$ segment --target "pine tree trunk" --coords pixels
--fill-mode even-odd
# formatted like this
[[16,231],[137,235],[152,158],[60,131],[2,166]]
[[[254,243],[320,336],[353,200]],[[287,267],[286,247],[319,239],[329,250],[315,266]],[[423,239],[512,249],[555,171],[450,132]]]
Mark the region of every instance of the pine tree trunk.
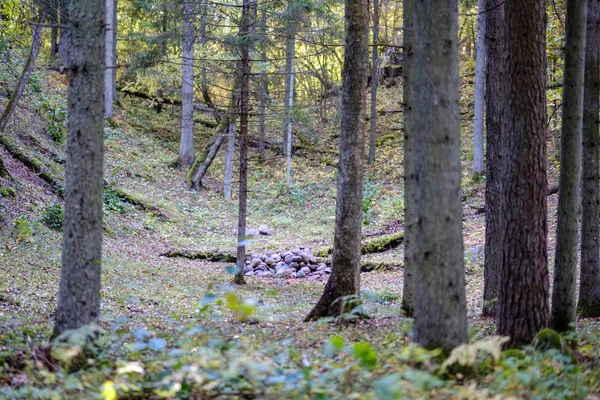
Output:
[[579,210],[581,202],[580,195],[581,180],[580,176],[582,136],[581,135],[583,110],[586,17],[587,15],[587,0],[567,0],[565,62],[563,90],[563,105],[561,139],[561,149],[557,222],[556,248],[551,316],[551,327],[559,332],[571,329],[570,325],[576,323],[576,282]]
[[371,81],[371,106],[370,129],[369,154],[369,164],[373,164],[375,160],[375,156],[377,117],[377,111],[376,107],[377,103],[378,73],[379,69],[378,58],[379,24],[379,0],[373,0],[373,37]]
[[69,49],[69,33],[68,35],[69,28],[66,28],[71,25],[70,14],[70,0],[59,0],[59,12],[61,28],[60,27],[59,44],[58,50],[60,63],[63,67],[67,65],[67,61]]
[[505,7],[507,67],[504,77],[505,99],[503,116],[502,163],[503,188],[502,193],[502,241],[503,261],[499,276],[497,334],[511,337],[507,348],[529,343],[540,330],[547,327],[549,318],[549,304],[548,299],[549,287],[547,249],[547,211],[546,136],[545,13],[544,0],[505,0]]
[[105,60],[106,68],[104,74],[104,91],[105,89],[104,99],[105,103],[104,108],[104,114],[105,118],[112,118],[113,114],[113,75],[115,68],[115,60],[113,59],[116,42],[113,41],[114,37],[113,32],[115,28],[114,14],[115,0],[105,0],[106,4],[106,45]]
[[504,13],[503,0],[487,0],[486,23],[486,124],[486,183],[485,206],[485,223],[486,227],[484,273],[483,316],[496,316],[498,293],[498,275],[502,261],[501,212],[501,196],[502,186],[501,167],[502,163],[501,154],[503,135],[502,131],[504,59]]
[[52,64],[56,60],[58,47],[58,12],[59,4],[57,0],[51,0],[49,6],[50,22],[52,26],[51,28],[50,51],[50,61]]
[[412,246],[415,265],[414,341],[426,348],[441,348],[446,352],[458,345],[467,341],[467,316],[463,258],[460,147],[460,123],[458,57],[458,0],[431,0],[424,2],[414,2],[414,42],[413,87],[420,89],[413,92],[413,131],[424,133],[413,140],[413,171],[411,175],[415,201],[414,214],[415,222]]
[[[342,73],[342,100],[341,111],[342,115],[338,172],[337,180],[336,219],[332,260],[332,271],[321,298],[306,318],[306,322],[328,316],[335,317],[349,310],[346,305],[351,307],[359,297],[360,283],[360,264],[364,163],[365,141],[364,134],[367,78],[368,78],[369,38],[369,19],[368,0],[345,0],[345,26],[344,61]],[[349,302],[341,300],[346,296],[352,296],[355,301]]]
[[103,61],[105,56],[105,3],[94,0],[73,0],[70,10],[71,27],[68,31],[70,45],[68,55],[68,113],[69,117],[65,175],[65,213],[63,227],[62,261],[56,318],[53,335],[57,336],[66,330],[78,328],[97,319],[100,311],[100,292],[103,222],[103,203],[104,109],[104,93],[103,86],[105,65]]
[[227,143],[227,149],[225,165],[224,188],[224,195],[225,199],[231,199],[232,181],[233,163],[233,159],[235,147],[236,125],[235,121],[236,120],[232,119],[228,126]]
[[22,95],[34,66],[40,49],[42,38],[43,29],[41,25],[37,24],[32,27],[32,44],[30,52],[18,82],[17,87],[13,92],[1,117],[0,118],[0,132],[4,131],[8,122],[15,110]]
[[[260,78],[259,101],[259,151],[260,159],[264,160],[265,144],[265,118],[267,97],[268,85],[268,81],[266,73],[262,73]],[[267,12],[265,8],[262,10],[261,27],[263,37],[266,37],[267,32],[266,27]],[[261,60],[263,64],[266,64],[266,46],[263,42],[261,50]]]
[[413,174],[413,149],[414,133],[412,127],[412,114],[413,102],[411,92],[412,78],[414,23],[414,0],[403,0],[403,19],[404,23],[403,32],[404,65],[403,70],[403,101],[404,105],[403,112],[404,144],[403,166],[404,170],[404,230],[405,234],[404,251],[404,275],[402,309],[407,317],[413,317],[414,311],[415,279],[414,280],[415,268],[413,253],[414,223],[414,196],[412,184]]
[[588,6],[586,45],[585,77],[583,126],[582,177],[582,211],[581,234],[581,262],[579,296],[577,308],[580,315],[584,317],[600,317],[600,246],[599,242],[600,232],[600,196],[599,151],[600,141],[598,119],[600,108],[599,100],[600,94],[599,58],[600,24],[600,0],[588,0]]
[[[284,152],[286,159],[286,181],[288,186],[291,185],[291,161],[292,139],[292,119],[294,94],[295,70],[295,35],[294,22],[290,22],[290,26],[287,31],[286,48],[286,67],[285,72],[284,103]],[[292,8],[292,0],[288,0],[288,8]]]
[[184,21],[183,24],[183,38],[184,36],[183,51],[182,82],[182,108],[181,131],[179,154],[179,167],[185,170],[194,164],[194,122],[193,118],[194,110],[193,108],[194,94],[193,90],[194,78],[194,4],[191,0],[186,0],[183,4]]
[[117,63],[117,18],[118,4],[118,0],[112,0],[114,1],[112,21],[112,29],[113,27],[112,34],[113,36],[111,41],[115,44],[112,46],[113,54],[112,58],[114,67],[111,71],[113,72],[111,76],[113,88],[112,89],[113,102],[117,102],[118,99],[117,94],[116,82],[117,68],[116,69]]
[[485,60],[486,56],[485,37],[487,13],[485,12],[486,8],[486,0],[478,0],[477,40],[476,47],[476,65],[474,109],[474,125],[473,148],[473,173],[477,176],[482,175],[484,168],[484,98],[485,76]]

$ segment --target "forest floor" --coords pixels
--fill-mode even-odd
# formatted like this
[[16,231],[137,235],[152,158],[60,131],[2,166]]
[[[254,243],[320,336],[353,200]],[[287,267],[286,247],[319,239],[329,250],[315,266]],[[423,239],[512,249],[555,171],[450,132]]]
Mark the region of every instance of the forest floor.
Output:
[[[484,202],[484,179],[470,179],[471,127],[463,123],[463,226],[470,340],[482,350],[476,358],[465,357],[463,367],[444,369],[434,352],[425,351],[410,343],[411,320],[401,315],[403,247],[364,256],[364,261],[386,262],[399,267],[361,273],[361,297],[370,320],[329,320],[313,323],[301,322],[321,295],[326,278],[312,280],[247,277],[245,286],[233,287],[227,263],[161,257],[170,248],[235,253],[237,221],[237,196],[225,201],[221,192],[225,158],[220,154],[210,168],[203,191],[195,192],[185,187],[185,174],[172,166],[177,153],[178,109],[156,114],[148,103],[122,97],[116,116],[106,127],[106,160],[105,225],[100,336],[95,345],[73,342],[55,344],[50,356],[45,345],[51,333],[60,271],[61,233],[48,227],[58,218],[52,206],[62,202],[56,191],[0,146],[0,155],[13,179],[0,177],[0,398],[239,398],[471,398],[598,398],[600,394],[600,323],[596,320],[579,320],[578,331],[567,338],[578,343],[572,352],[526,350],[504,354],[497,360],[498,343],[489,339],[495,332],[495,321],[480,317],[483,285],[484,214],[479,211]],[[248,228],[266,225],[274,232],[250,239],[247,253],[331,246],[335,218],[336,124],[330,121],[300,131],[314,148],[300,151],[293,157],[293,186],[285,185],[284,160],[276,151],[267,151],[265,162],[260,162],[252,147],[249,177]],[[367,168],[364,238],[401,231],[403,202],[400,116],[392,113],[381,118],[377,162]],[[23,149],[60,174],[64,149],[48,136],[54,126],[48,110],[65,109],[63,81],[47,76],[26,96],[6,134]],[[382,90],[380,109],[398,109],[397,87]],[[552,266],[556,195],[548,196],[550,244],[549,257]],[[118,196],[118,189],[153,207],[145,210],[128,203]],[[210,130],[198,127],[198,150],[208,138]],[[549,161],[550,183],[556,183],[556,164]],[[279,132],[275,126],[268,137],[275,143]]]

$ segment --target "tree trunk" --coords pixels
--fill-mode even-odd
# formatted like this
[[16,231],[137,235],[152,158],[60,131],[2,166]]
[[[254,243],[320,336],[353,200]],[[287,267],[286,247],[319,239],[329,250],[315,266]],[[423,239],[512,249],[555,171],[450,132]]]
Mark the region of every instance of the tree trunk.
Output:
[[103,61],[105,56],[105,3],[94,0],[74,0],[70,12],[71,27],[68,32],[70,48],[68,54],[68,111],[69,119],[65,175],[65,214],[63,226],[62,263],[55,325],[53,335],[57,336],[66,330],[78,328],[97,319],[100,311],[100,290],[103,222],[103,190],[104,120],[103,116],[104,98],[103,82],[105,66]]
[[201,154],[195,161],[193,165],[190,169],[187,176],[187,183],[189,187],[198,191],[202,185],[201,182],[209,167],[214,159],[224,140],[225,135],[224,133],[228,125],[228,118],[223,118],[220,123],[215,129],[212,136],[204,150]]
[[0,118],[0,132],[4,131],[8,122],[16,108],[25,88],[35,64],[40,49],[43,30],[42,25],[37,24],[32,27],[32,46],[27,60],[24,67],[16,88],[13,92],[1,117]]
[[378,79],[378,51],[379,29],[379,0],[373,0],[373,39],[372,58],[371,91],[371,107],[370,130],[369,153],[369,164],[373,164],[375,160],[376,130],[377,124],[377,115],[376,111]]
[[234,278],[234,284],[245,284],[244,273],[245,264],[247,199],[247,178],[248,170],[247,147],[249,103],[249,81],[251,70],[250,63],[249,50],[253,45],[254,19],[256,4],[256,0],[243,0],[243,7],[242,26],[240,31],[240,35],[243,39],[240,79],[240,138],[239,142],[240,154],[240,181],[239,185],[238,230],[237,257],[236,264],[238,271]]
[[499,285],[497,327],[498,334],[511,337],[507,347],[514,347],[529,343],[539,331],[548,326],[549,314],[548,294],[549,288],[547,250],[547,217],[546,194],[547,190],[546,157],[546,138],[545,11],[543,0],[505,0],[505,8],[507,68],[503,78],[505,99],[503,116],[502,163],[503,188],[502,193],[502,219],[503,261],[499,276]]
[[59,6],[60,26],[59,45],[58,50],[60,62],[64,68],[67,64],[67,60],[69,48],[69,36],[68,32],[71,25],[70,12],[70,0],[59,0]]
[[582,136],[583,96],[585,52],[585,36],[587,9],[587,0],[567,0],[565,60],[563,91],[563,104],[561,138],[561,149],[557,222],[556,250],[551,315],[551,327],[560,332],[573,329],[576,321],[576,280],[579,212],[581,202],[580,195],[581,180],[580,176]]
[[228,125],[227,144],[226,163],[225,161],[226,169],[225,167],[224,186],[224,195],[225,199],[231,199],[232,181],[233,162],[233,158],[235,147],[236,124],[233,118]]
[[482,175],[484,168],[484,139],[483,135],[484,127],[484,98],[485,76],[485,60],[486,56],[485,37],[487,13],[486,12],[486,0],[478,0],[478,7],[477,39],[476,48],[476,65],[474,109],[474,125],[473,148],[473,172],[475,176]]
[[600,108],[599,100],[600,94],[600,81],[598,64],[599,60],[600,18],[600,0],[588,0],[588,7],[586,45],[583,132],[582,170],[582,211],[581,234],[581,255],[580,288],[577,308],[580,315],[584,317],[600,317],[600,265],[599,261],[600,249],[599,241],[600,229],[600,221],[599,150],[600,142],[598,120]]
[[113,19],[115,14],[114,10],[115,4],[115,0],[105,0],[106,4],[106,45],[105,60],[106,68],[104,74],[104,92],[105,90],[104,99],[105,102],[104,107],[104,114],[105,118],[112,118],[113,114],[113,74],[115,70],[114,50],[115,44],[113,32],[116,27],[115,20]]
[[185,170],[194,164],[194,124],[193,117],[194,111],[193,107],[194,93],[193,91],[194,81],[194,4],[191,0],[186,0],[183,4],[184,21],[183,26],[183,55],[182,78],[182,108],[181,133],[179,155],[179,167]]
[[[294,94],[295,68],[295,36],[294,21],[289,21],[290,26],[287,31],[286,48],[286,67],[285,72],[284,103],[284,152],[286,159],[286,181],[288,186],[291,185],[291,167],[292,133],[292,119]],[[292,0],[288,0],[288,8],[292,8]]]
[[459,80],[458,67],[458,0],[431,0],[414,4],[414,42],[413,87],[420,89],[413,92],[413,122],[414,132],[423,132],[413,143],[413,171],[411,176],[414,193],[414,219],[413,254],[415,265],[414,341],[426,348],[441,348],[446,352],[458,345],[467,341],[467,316],[463,260],[460,142]]
[[[268,81],[266,73],[263,72],[260,77],[259,102],[259,151],[260,159],[264,161],[265,143],[265,118],[267,97],[268,85]],[[267,10],[263,8],[261,19],[261,27],[263,38],[265,38],[267,34],[266,24],[267,16]],[[261,43],[261,62],[266,65],[266,43]]]
[[[336,219],[332,260],[332,271],[321,298],[306,318],[306,322],[328,316],[335,317],[350,310],[346,306],[351,306],[358,300],[360,287],[360,260],[365,140],[364,136],[366,89],[368,75],[369,41],[369,17],[368,0],[345,0],[345,27],[344,60],[342,74],[342,100],[341,111],[342,115],[338,172],[337,180]],[[351,302],[342,301],[345,296],[350,296],[355,300]]]
[[58,13],[59,3],[55,0],[51,0],[49,6],[49,11],[51,27],[50,52],[50,61],[52,64],[56,60],[58,47]]
[[112,89],[113,102],[117,102],[118,99],[116,86],[117,60],[117,18],[118,4],[118,0],[112,0],[114,1],[112,21],[112,29],[113,27],[112,33],[113,37],[112,38],[114,45],[112,46],[113,54],[112,58],[114,67],[111,71],[112,72],[111,76],[113,88]]
[[414,157],[413,150],[414,132],[412,126],[413,103],[411,86],[413,78],[412,74],[414,25],[414,0],[403,0],[403,48],[404,54],[403,77],[403,101],[404,105],[403,112],[404,144],[403,166],[404,170],[404,210],[405,232],[404,267],[403,295],[402,308],[407,317],[413,317],[414,311],[415,279],[414,280],[415,266],[413,254],[414,220],[414,195],[411,181],[414,179],[413,164]]
[[502,261],[501,212],[501,194],[502,188],[501,167],[502,163],[501,154],[503,134],[502,130],[504,58],[504,13],[503,0],[486,0],[486,25],[486,115],[486,182],[485,205],[485,224],[486,228],[485,245],[484,278],[483,309],[483,316],[496,316],[498,293],[498,274]]

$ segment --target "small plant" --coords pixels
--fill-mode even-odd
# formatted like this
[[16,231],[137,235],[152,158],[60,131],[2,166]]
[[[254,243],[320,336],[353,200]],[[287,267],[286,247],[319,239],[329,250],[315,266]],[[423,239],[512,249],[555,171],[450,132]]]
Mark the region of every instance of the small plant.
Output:
[[103,194],[104,208],[107,211],[115,211],[123,214],[128,203],[124,202],[116,189],[111,185],[105,189]]
[[67,117],[66,119],[67,114],[66,110],[62,109],[57,110],[53,110],[48,112],[47,126],[47,130],[48,134],[56,144],[63,145],[66,141],[67,131]]
[[45,208],[40,221],[50,228],[57,231],[61,231],[63,223],[64,217],[64,212],[62,206],[59,204],[54,204]]
[[380,185],[374,181],[370,176],[364,184],[363,193],[362,207],[363,215],[363,224],[367,226],[370,222],[373,212],[372,208],[372,204],[375,198],[378,194],[380,190]]

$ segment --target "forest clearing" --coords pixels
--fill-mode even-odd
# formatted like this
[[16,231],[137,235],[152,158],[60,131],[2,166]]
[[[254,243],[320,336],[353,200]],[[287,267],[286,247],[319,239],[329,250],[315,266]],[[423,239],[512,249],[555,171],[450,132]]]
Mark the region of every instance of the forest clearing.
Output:
[[[0,399],[419,399],[600,399],[600,316],[574,305],[582,286],[600,292],[600,260],[596,259],[598,281],[560,281],[590,259],[577,220],[596,221],[582,209],[577,175],[575,223],[560,225],[575,241],[561,240],[556,231],[570,209],[558,205],[572,193],[559,178],[571,156],[563,120],[572,110],[564,93],[566,32],[576,1],[534,1],[525,18],[546,18],[541,56],[534,63],[543,79],[487,79],[486,100],[495,95],[489,85],[504,86],[506,102],[502,143],[521,145],[502,166],[503,196],[505,236],[485,237],[489,219],[490,142],[495,121],[486,120],[485,136],[474,135],[474,123],[499,111],[485,103],[475,54],[482,28],[478,17],[500,9],[521,29],[517,1],[474,1],[388,2],[349,0],[334,2],[188,1],[71,0],[66,12],[62,2],[0,1],[0,216]],[[519,120],[519,97],[506,94],[521,87],[528,102],[544,105],[540,132],[529,126],[518,135],[505,136],[540,117]],[[524,278],[490,294],[489,248],[500,249],[499,281],[521,274]],[[592,0],[578,2],[600,36],[600,3]],[[566,125],[585,131],[585,108]],[[531,197],[544,200],[543,219],[535,219]],[[493,47],[487,48],[485,71],[495,67]],[[383,57],[373,79],[368,57]],[[543,84],[544,99],[532,91],[531,80]],[[505,25],[489,16],[486,32]],[[598,101],[592,126],[598,133]],[[414,45],[414,59],[401,52]],[[518,197],[535,186],[534,196]],[[527,180],[510,173],[527,171]],[[532,44],[522,57],[539,50]],[[599,87],[596,49],[595,86]],[[408,76],[415,80],[407,96]],[[512,254],[505,242],[517,243]],[[507,52],[515,45],[507,35]],[[579,85],[583,96],[583,65]],[[531,272],[546,272],[544,280]]]

